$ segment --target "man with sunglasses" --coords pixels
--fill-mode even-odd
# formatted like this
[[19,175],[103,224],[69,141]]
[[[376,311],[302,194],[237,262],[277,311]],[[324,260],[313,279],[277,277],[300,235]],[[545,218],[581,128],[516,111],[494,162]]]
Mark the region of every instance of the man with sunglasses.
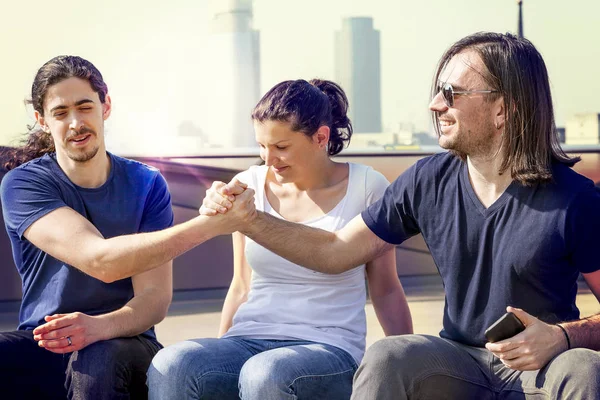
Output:
[[[296,263],[323,273],[341,273],[370,259],[421,232],[443,279],[446,295],[443,326],[440,336],[407,335],[384,338],[369,348],[355,378],[353,399],[430,399],[559,398],[600,399],[600,354],[600,314],[581,319],[575,301],[578,277],[581,272],[594,295],[600,300],[600,265],[597,254],[597,242],[600,235],[600,193],[593,183],[570,168],[580,159],[568,157],[560,148],[555,128],[547,70],[540,54],[528,40],[508,34],[478,33],[460,40],[447,50],[437,67],[430,106],[441,146],[449,151],[422,159],[400,176],[388,189],[383,197],[335,234],[288,223],[249,208],[245,209],[246,221],[236,224],[238,229],[253,240]],[[512,311],[526,327],[521,333],[494,343],[488,343],[483,332],[507,311]],[[219,204],[231,208],[224,196],[244,192],[235,182],[214,184],[200,212],[213,215]],[[232,203],[238,217],[243,204]],[[227,212],[214,218],[237,218]]]

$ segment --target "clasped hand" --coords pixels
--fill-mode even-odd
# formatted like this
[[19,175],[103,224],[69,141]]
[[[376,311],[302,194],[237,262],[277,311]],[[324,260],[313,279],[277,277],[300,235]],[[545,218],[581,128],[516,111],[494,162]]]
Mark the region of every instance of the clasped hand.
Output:
[[101,339],[99,335],[102,328],[101,324],[95,317],[79,312],[64,314],[56,314],[45,317],[46,323],[39,326],[33,330],[34,338],[38,343],[38,346],[42,347],[54,353],[62,354],[77,351]]
[[201,207],[199,213],[206,216],[214,216],[221,215],[230,232],[240,231],[251,223],[256,215],[256,210],[254,202],[254,191],[245,184],[234,178],[232,181],[227,184],[219,181],[214,182],[207,191]]
[[520,309],[511,307],[507,307],[507,311],[512,312],[521,320],[525,326],[525,330],[510,338],[493,343],[487,343],[485,347],[501,360],[503,364],[512,369],[522,371],[542,369],[554,357],[567,349],[566,340],[560,328],[543,322],[531,315]]

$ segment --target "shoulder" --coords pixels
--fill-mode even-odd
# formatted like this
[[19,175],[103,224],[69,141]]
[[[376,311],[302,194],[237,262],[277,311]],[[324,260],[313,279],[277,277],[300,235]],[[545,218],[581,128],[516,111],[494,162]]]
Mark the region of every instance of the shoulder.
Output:
[[149,165],[139,161],[117,156],[109,152],[107,152],[113,164],[113,168],[116,170],[121,170],[129,174],[133,174],[139,176],[144,176],[149,177],[156,176],[160,175],[160,171],[155,167]]
[[20,187],[35,186],[55,180],[51,168],[51,164],[53,161],[48,154],[41,157],[27,162],[7,172],[1,181],[0,185],[2,192],[9,189],[15,189],[14,185],[19,185]]
[[392,184],[395,187],[419,189],[420,188],[435,187],[442,183],[448,184],[448,180],[458,179],[458,171],[463,167],[463,162],[457,157],[449,152],[443,152],[422,158],[404,171]]
[[348,163],[351,171],[350,174],[350,180],[349,185],[359,185],[365,188],[366,194],[375,193],[381,195],[389,185],[389,182],[383,174],[373,168],[373,167],[362,164],[354,163]]

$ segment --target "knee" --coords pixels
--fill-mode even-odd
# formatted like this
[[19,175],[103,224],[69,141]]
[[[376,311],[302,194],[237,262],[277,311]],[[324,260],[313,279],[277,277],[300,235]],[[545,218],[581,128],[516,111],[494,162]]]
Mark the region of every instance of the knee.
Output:
[[80,350],[73,353],[70,360],[69,370],[93,376],[101,375],[108,370],[112,374],[120,368],[127,359],[128,355],[128,349],[126,343],[120,340],[108,340],[94,343]]
[[172,382],[177,383],[184,383],[192,364],[192,357],[188,348],[182,342],[162,349],[154,356],[148,369],[147,376],[149,387],[167,384]]
[[380,340],[371,345],[366,352],[361,364],[361,370],[380,376],[391,373],[395,375],[399,374],[405,367],[410,368],[418,358],[422,356],[420,338],[413,335],[404,335],[402,336],[388,337]]
[[600,353],[592,350],[580,348],[576,348],[564,352],[554,360],[560,362],[560,370],[562,373],[564,379],[573,380],[578,380],[587,384],[594,382],[598,385],[600,385]]
[[240,397],[244,399],[275,399],[282,398],[281,393],[292,394],[289,386],[291,382],[286,382],[279,372],[281,372],[276,362],[271,362],[263,357],[260,361],[258,356],[248,360],[243,366],[240,371],[238,387],[239,385]]

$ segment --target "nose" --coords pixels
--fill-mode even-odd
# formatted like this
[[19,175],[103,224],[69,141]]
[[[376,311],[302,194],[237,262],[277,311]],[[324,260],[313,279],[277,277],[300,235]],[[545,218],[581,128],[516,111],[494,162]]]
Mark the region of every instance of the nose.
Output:
[[428,108],[432,111],[437,112],[445,112],[448,108],[448,107],[445,102],[441,93],[442,92],[438,92],[433,98],[430,103]]
[[70,129],[78,132],[82,126],[83,125],[82,122],[77,114],[78,113],[73,112],[72,114],[71,112],[71,120],[69,124],[69,127]]
[[265,165],[270,166],[272,166],[274,163],[275,158],[274,153],[267,148],[266,147],[262,149],[261,154],[262,159],[265,161]]

